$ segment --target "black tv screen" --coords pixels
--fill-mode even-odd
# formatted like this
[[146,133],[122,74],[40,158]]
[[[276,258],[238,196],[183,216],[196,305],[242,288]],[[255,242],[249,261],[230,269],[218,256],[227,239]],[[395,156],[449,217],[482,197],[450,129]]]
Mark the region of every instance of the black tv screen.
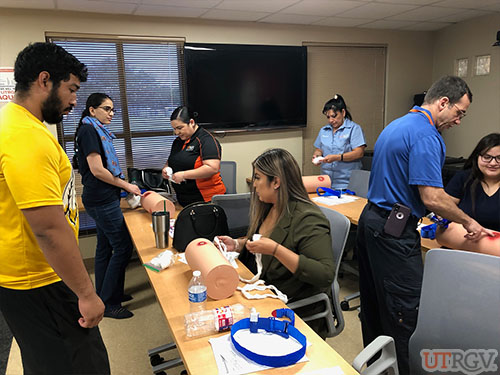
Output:
[[279,46],[185,43],[185,61],[187,88],[187,105],[198,114],[197,122],[205,128],[215,130],[242,130],[306,127],[307,97],[307,47],[293,46]]

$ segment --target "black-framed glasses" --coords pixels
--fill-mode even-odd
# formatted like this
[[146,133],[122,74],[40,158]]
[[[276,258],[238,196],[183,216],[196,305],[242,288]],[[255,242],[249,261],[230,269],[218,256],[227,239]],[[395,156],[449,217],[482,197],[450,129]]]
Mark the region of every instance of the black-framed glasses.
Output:
[[461,109],[455,104],[452,105],[458,110],[458,118],[461,119],[465,117],[466,115],[466,111]]
[[481,160],[486,163],[490,163],[493,159],[498,164],[500,164],[500,155],[494,156],[487,154],[483,154],[485,155],[480,155]]
[[109,113],[113,112],[113,114],[117,114],[117,110],[115,108],[108,106],[103,106],[101,107],[97,107],[102,109],[103,109],[103,110],[109,114]]

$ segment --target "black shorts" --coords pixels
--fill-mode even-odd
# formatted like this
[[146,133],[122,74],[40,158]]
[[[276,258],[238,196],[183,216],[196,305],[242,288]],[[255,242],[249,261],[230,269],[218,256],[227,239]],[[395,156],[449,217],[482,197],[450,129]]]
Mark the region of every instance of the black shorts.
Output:
[[14,290],[0,287],[0,308],[8,325],[20,348],[24,370],[24,374],[50,375],[69,374],[110,374],[110,370],[108,356],[98,327],[89,329],[80,327],[78,320],[81,316],[79,312],[77,296],[61,281],[47,286],[28,290]]

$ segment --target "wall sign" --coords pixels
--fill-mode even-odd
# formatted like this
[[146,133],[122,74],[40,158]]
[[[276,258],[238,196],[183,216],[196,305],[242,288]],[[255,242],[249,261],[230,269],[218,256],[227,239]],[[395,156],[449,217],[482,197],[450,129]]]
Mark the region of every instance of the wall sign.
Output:
[[0,67],[0,104],[9,102],[13,99],[14,95],[15,87],[14,73],[14,69],[10,67]]

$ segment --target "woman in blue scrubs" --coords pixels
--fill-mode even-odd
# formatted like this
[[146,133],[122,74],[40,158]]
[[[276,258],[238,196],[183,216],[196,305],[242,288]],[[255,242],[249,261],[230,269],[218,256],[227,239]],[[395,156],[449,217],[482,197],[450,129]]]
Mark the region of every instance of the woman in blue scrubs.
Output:
[[348,185],[349,180],[352,170],[361,169],[361,158],[363,157],[366,144],[363,132],[361,126],[352,121],[352,117],[347,109],[345,101],[340,94],[335,94],[333,98],[326,102],[323,109],[323,113],[327,118],[328,124],[321,128],[317,137],[314,143],[315,149],[313,156],[313,163],[321,166],[321,173],[329,175],[331,180],[333,189],[346,189]]

